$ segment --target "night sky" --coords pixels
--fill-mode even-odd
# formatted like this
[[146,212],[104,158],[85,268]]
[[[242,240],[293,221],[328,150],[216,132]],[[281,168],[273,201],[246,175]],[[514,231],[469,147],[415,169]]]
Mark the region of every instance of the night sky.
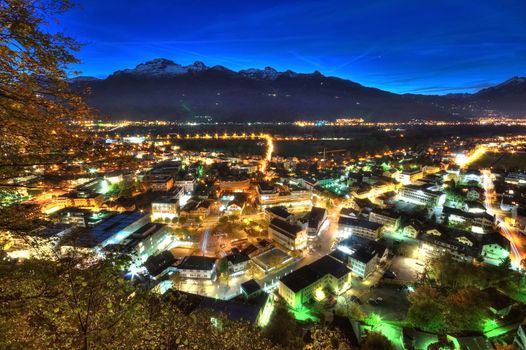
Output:
[[59,27],[85,44],[79,56],[83,64],[73,68],[85,75],[104,77],[115,70],[133,67],[139,63],[159,57],[167,58],[184,65],[200,60],[209,65],[219,64],[235,70],[253,67],[260,68],[271,66],[279,70],[291,69],[300,72],[311,72],[317,69],[324,74],[347,78],[365,85],[402,93],[442,94],[452,92],[472,92],[515,76],[526,76],[526,1],[445,0],[339,1],[258,1],[200,1],[77,0],[78,5],[74,10],[61,17]]

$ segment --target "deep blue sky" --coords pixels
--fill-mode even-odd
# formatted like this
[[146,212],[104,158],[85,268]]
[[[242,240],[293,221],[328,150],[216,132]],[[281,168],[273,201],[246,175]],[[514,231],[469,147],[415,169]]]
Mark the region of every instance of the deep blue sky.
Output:
[[118,69],[130,68],[142,62],[159,57],[167,58],[185,65],[199,59],[209,65],[221,64],[235,70],[252,67],[261,68],[270,65],[279,70],[291,69],[300,72],[311,72],[317,69],[324,74],[344,77],[368,86],[372,86],[396,92],[435,93],[474,91],[518,75],[526,75],[526,0],[419,0],[275,1],[161,0],[77,0],[77,7],[61,18],[60,27],[67,33],[85,44],[79,56],[83,63],[75,68],[85,75],[103,77]]

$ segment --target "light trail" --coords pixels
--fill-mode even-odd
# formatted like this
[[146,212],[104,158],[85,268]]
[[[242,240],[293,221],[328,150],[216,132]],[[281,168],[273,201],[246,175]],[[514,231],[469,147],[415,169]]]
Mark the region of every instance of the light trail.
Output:
[[479,159],[481,157],[486,153],[488,149],[485,145],[478,145],[466,156],[464,155],[460,155],[456,157],[455,162],[462,168],[464,168],[468,166],[472,163]]
[[209,230],[206,230],[204,233],[203,240],[201,246],[201,251],[204,256],[205,256],[208,243],[209,234]]
[[[203,139],[208,140],[212,139],[223,140],[255,140],[257,139],[266,141],[267,145],[264,158],[261,160],[260,164],[261,168],[260,169],[263,174],[267,171],[268,164],[271,160],[274,149],[274,145],[273,143],[274,139],[272,135],[268,134],[243,133],[239,134],[235,133],[231,134],[225,133],[221,135],[221,134],[216,133],[213,135],[206,133],[202,134],[196,134],[192,135],[190,134],[182,135],[176,134],[176,139],[193,140],[198,140]],[[299,138],[296,140],[304,140],[304,138]]]
[[268,165],[268,164],[271,160],[273,151],[274,151],[273,139],[271,135],[265,133],[264,137],[267,143],[267,148],[265,156],[261,164],[261,170],[264,174],[266,172]]
[[521,260],[526,257],[526,253],[524,250],[523,245],[515,230],[514,230],[504,221],[502,217],[494,208],[491,200],[492,196],[490,195],[493,190],[493,184],[491,178],[491,172],[488,170],[482,170],[483,176],[483,184],[485,192],[485,206],[488,213],[495,216],[499,231],[510,243],[512,264],[514,268],[519,268],[521,264]]

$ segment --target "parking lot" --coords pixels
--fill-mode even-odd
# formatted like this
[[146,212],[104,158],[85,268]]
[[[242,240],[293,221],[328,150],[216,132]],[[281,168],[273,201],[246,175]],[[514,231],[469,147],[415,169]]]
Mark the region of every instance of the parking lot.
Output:
[[[362,308],[366,313],[370,313],[374,312],[384,319],[393,320],[401,320],[405,319],[409,305],[407,298],[407,289],[401,290],[401,287],[397,285],[385,284],[380,283],[377,287],[372,288],[369,293],[366,293],[362,298]],[[380,302],[368,303],[369,299],[375,299],[382,298]]]
[[396,279],[407,282],[414,282],[418,280],[424,270],[424,264],[417,259],[410,258],[401,256],[397,256],[393,258],[389,270],[394,272],[396,275]]

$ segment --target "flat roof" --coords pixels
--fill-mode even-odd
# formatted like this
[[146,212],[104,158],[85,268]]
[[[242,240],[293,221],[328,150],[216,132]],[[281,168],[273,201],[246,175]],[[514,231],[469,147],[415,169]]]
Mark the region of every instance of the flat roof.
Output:
[[102,243],[114,235],[118,233],[142,218],[148,214],[135,211],[130,212],[125,212],[111,216],[93,227],[85,234],[79,236],[77,242],[78,245],[84,247],[93,247]]
[[250,280],[245,282],[241,284],[241,288],[247,295],[251,295],[261,290],[261,286],[253,279]]
[[148,257],[144,264],[145,267],[150,274],[155,277],[174,264],[176,260],[172,253],[169,251],[164,251],[157,255]]
[[186,256],[183,260],[177,267],[180,269],[193,270],[212,270],[216,262],[216,258],[200,256]]
[[359,247],[358,249],[353,252],[350,256],[351,259],[354,259],[359,261],[365,264],[369,263],[375,256],[376,255],[374,251],[370,250],[365,247]]
[[286,218],[292,215],[287,209],[285,206],[277,206],[273,207],[267,208],[264,210],[282,218]]
[[360,227],[372,230],[376,230],[382,227],[382,225],[377,223],[365,220],[357,219],[348,217],[344,217],[340,216],[338,223],[339,224],[341,224],[354,227]]
[[311,211],[309,215],[309,227],[317,227],[318,223],[323,219],[326,214],[326,209],[324,208],[316,207],[312,207]]
[[282,220],[278,218],[275,218],[271,220],[269,227],[289,237],[294,239],[296,238],[298,233],[302,231],[301,227],[294,225],[291,224],[286,221]]
[[280,281],[295,293],[309,286],[325,276],[329,274],[339,279],[352,271],[346,265],[329,255],[327,255],[318,260],[295,271],[281,278]]

